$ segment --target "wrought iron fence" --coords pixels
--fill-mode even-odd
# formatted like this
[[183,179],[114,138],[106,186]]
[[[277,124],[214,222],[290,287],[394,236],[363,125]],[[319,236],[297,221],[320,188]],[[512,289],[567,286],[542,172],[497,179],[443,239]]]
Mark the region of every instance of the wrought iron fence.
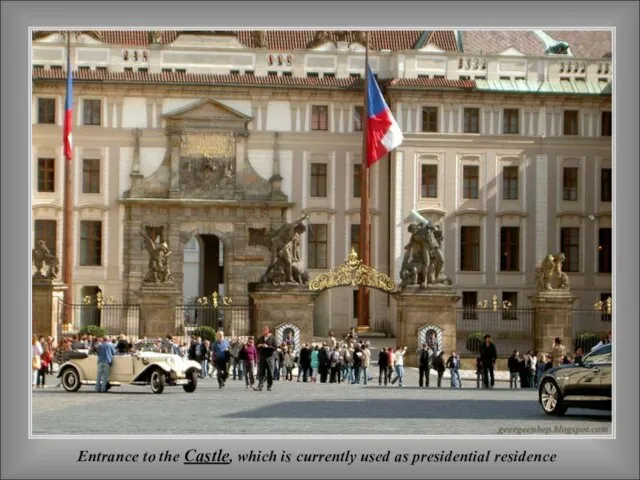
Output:
[[597,343],[605,337],[612,328],[611,311],[604,309],[600,310],[588,309],[573,309],[573,333],[572,338],[574,351],[581,347],[584,353],[588,353]]
[[78,304],[68,304],[62,301],[57,303],[58,333],[59,338],[65,335],[77,334],[84,329],[91,326],[99,327],[105,330],[107,335],[114,335],[124,334],[133,339],[137,339],[139,334],[140,307],[136,304],[92,304],[88,303]]
[[227,335],[246,336],[252,334],[251,313],[251,306],[247,304],[233,304],[215,306],[210,304],[202,305],[176,305],[176,321],[183,326],[183,330],[185,333],[199,327],[205,326],[218,330],[223,330]]
[[532,331],[534,315],[534,310],[530,308],[481,307],[470,306],[457,309],[456,329],[457,333],[457,353],[463,356],[476,356],[479,352],[480,347],[483,342],[483,337],[487,334],[491,335],[493,343],[495,344],[498,355],[502,357],[511,355],[514,350],[527,351],[533,348],[533,340]]

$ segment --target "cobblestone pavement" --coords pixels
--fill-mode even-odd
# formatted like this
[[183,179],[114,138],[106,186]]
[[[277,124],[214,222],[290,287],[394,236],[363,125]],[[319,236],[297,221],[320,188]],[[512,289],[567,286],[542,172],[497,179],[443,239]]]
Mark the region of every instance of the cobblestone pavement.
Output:
[[360,385],[275,382],[272,392],[246,390],[244,382],[229,380],[225,389],[219,389],[215,379],[201,380],[196,391],[189,395],[180,387],[167,387],[162,395],[153,395],[148,387],[125,386],[113,388],[108,394],[95,394],[90,386],[84,386],[74,394],[52,386],[58,382],[52,376],[47,379],[48,389],[34,389],[32,398],[33,434],[57,434],[112,435],[117,434],[170,435],[268,434],[272,435],[329,434],[536,434],[575,433],[587,435],[612,435],[610,413],[587,410],[569,410],[564,417],[554,418],[543,413],[537,401],[536,391],[527,389],[509,390],[508,383],[498,382],[493,390],[475,389],[475,381],[463,381],[463,389],[448,389],[449,382],[443,382],[443,389],[433,388],[437,380],[432,376],[430,389],[418,388],[417,369],[407,368],[404,388],[378,386],[377,378],[367,386]]

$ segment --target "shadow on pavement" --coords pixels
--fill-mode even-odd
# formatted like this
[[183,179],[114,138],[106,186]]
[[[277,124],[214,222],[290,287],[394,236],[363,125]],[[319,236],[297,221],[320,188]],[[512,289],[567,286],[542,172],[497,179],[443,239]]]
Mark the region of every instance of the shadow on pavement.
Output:
[[[432,399],[363,399],[365,400],[335,401],[311,400],[295,402],[283,402],[245,411],[226,414],[222,418],[254,418],[319,419],[326,418],[335,420],[340,418],[356,420],[366,418],[389,419],[424,419],[513,420],[552,419],[541,410],[537,402],[528,400],[470,400],[458,399],[452,400]],[[604,422],[611,422],[610,412],[600,412],[595,413],[577,410],[567,412],[565,416],[553,419],[557,423],[560,419],[569,421],[598,420]]]

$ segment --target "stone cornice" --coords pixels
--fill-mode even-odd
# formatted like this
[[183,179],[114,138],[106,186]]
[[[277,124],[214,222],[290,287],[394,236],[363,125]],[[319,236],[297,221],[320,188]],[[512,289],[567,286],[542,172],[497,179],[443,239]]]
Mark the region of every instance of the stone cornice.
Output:
[[485,210],[469,209],[459,209],[454,212],[455,217],[456,216],[471,215],[476,215],[487,216],[488,214],[489,213]]
[[211,207],[240,209],[247,208],[262,208],[282,209],[291,208],[297,204],[294,202],[274,202],[262,200],[225,200],[203,199],[179,199],[157,198],[125,198],[119,197],[117,203],[125,205],[149,205],[163,207]]

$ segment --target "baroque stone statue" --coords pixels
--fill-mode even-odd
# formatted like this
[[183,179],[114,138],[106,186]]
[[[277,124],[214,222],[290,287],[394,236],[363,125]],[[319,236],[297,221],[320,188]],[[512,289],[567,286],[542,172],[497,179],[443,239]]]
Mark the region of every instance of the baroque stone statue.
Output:
[[562,265],[565,259],[565,255],[561,252],[554,255],[550,254],[545,257],[536,268],[536,286],[538,291],[569,290],[570,286],[568,275],[562,271]]
[[173,282],[173,276],[170,270],[169,259],[171,253],[166,242],[162,242],[160,245],[156,246],[155,242],[148,236],[144,233],[140,231],[140,235],[145,239],[145,246],[150,256],[147,273],[144,280],[147,283],[156,283],[160,284]]
[[316,31],[313,40],[309,43],[308,48],[315,48],[325,44],[326,43],[332,40],[328,31]]
[[[59,260],[56,256],[51,254],[46,244],[43,240],[39,240],[33,250],[32,248],[32,263],[36,270],[33,275],[33,277],[42,278],[53,279],[57,278],[59,271]],[[46,273],[42,272],[46,266]]]
[[262,283],[277,286],[283,284],[291,284],[304,285],[308,284],[309,276],[304,268],[304,264],[301,257],[301,239],[306,230],[306,228],[303,222],[309,218],[306,214],[291,223],[285,224],[272,235],[270,239],[271,261],[266,271],[261,279]]
[[440,228],[429,223],[413,223],[409,225],[408,230],[411,234],[411,238],[405,247],[405,252],[400,273],[401,282],[400,290],[410,285],[419,285],[424,288],[431,284],[451,285],[451,280],[444,272],[444,257],[442,251],[443,232]]
[[264,31],[254,31],[252,34],[254,45],[257,48],[266,48],[267,46],[266,36],[266,32]]

